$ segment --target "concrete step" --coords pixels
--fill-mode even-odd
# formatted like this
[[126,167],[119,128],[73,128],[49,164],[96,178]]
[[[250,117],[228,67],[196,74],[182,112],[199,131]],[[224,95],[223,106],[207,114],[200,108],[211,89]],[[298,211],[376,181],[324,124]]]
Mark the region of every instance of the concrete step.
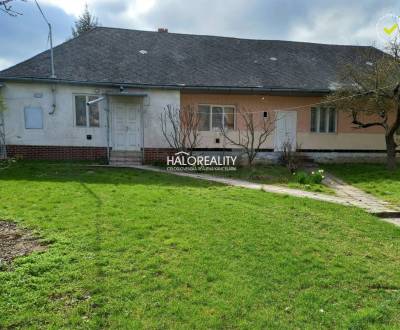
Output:
[[114,161],[110,161],[110,163],[109,164],[113,166],[121,166],[138,165],[142,165],[142,164],[141,160],[140,162],[136,161],[126,162]]
[[119,157],[124,156],[122,157],[129,156],[142,156],[142,152],[140,151],[111,151],[111,156],[115,156]]
[[121,161],[141,161],[142,159],[142,157],[115,157],[111,156],[110,159],[110,160]]
[[119,157],[111,156],[110,159],[111,161],[111,159],[123,161],[128,160],[142,160],[142,157],[137,156],[131,157],[133,156],[129,157]]
[[110,158],[110,165],[118,166],[131,165],[141,165],[142,163],[142,151],[125,151],[113,150],[115,151],[111,151]]

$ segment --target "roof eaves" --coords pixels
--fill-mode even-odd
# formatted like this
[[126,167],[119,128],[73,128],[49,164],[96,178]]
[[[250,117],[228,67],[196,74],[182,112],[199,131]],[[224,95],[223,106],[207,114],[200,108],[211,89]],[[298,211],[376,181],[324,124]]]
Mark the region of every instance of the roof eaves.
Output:
[[266,93],[288,95],[306,94],[315,95],[326,94],[331,92],[331,90],[323,88],[317,89],[293,88],[287,88],[256,86],[243,87],[233,86],[194,86],[182,84],[146,84],[136,83],[114,82],[79,81],[68,80],[47,78],[27,77],[0,77],[0,81],[33,82],[45,83],[66,84],[92,86],[116,87],[125,86],[123,87],[137,88],[160,89],[178,90],[197,92],[211,92],[218,93],[216,92],[236,93],[240,92],[245,93]]

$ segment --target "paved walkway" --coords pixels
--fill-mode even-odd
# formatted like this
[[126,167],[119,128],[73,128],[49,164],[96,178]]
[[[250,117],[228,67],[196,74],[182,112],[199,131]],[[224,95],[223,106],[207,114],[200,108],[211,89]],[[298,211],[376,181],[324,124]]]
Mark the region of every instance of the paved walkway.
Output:
[[351,199],[360,204],[360,206],[364,208],[371,213],[400,212],[400,208],[390,204],[389,202],[383,201],[353,186],[348,184],[336,177],[331,174],[327,173],[324,183],[331,188],[336,192],[337,196],[347,199]]
[[225,178],[211,175],[195,173],[169,171],[152,166],[142,165],[129,165],[124,167],[133,168],[150,171],[170,174],[185,177],[215,182],[233,186],[281,194],[304,198],[310,198],[316,200],[334,203],[343,205],[359,207],[372,214],[378,215],[383,220],[394,224],[400,226],[400,219],[399,215],[400,207],[395,207],[387,202],[378,199],[364,192],[359,189],[347,184],[330,174],[327,174],[325,181],[328,186],[335,190],[336,195],[330,195],[311,192],[274,185],[260,184],[237,179]]

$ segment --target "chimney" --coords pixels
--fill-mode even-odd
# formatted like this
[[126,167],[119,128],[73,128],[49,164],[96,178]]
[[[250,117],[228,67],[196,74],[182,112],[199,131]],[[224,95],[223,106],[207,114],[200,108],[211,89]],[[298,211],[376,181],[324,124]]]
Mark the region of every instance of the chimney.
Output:
[[168,33],[168,29],[166,28],[158,28],[158,32],[161,33]]

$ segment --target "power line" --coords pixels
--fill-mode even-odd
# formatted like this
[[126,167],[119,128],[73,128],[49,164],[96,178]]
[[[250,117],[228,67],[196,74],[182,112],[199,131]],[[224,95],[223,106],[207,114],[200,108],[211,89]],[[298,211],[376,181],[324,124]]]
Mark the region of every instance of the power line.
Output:
[[[320,105],[326,104],[330,104],[343,100],[353,98],[353,97],[365,95],[370,93],[389,88],[392,88],[397,85],[395,84],[391,85],[390,85],[366,91],[334,99],[335,100],[328,100],[315,103],[306,104],[306,105],[297,106],[281,108],[274,108],[270,110],[273,111],[284,111],[295,110],[305,108],[309,108]],[[261,113],[266,112],[263,110],[261,111],[244,111],[244,113],[249,114]],[[209,112],[195,111],[195,110],[192,112],[200,113],[209,114]]]
[[[303,105],[290,107],[278,108],[274,108],[269,111],[284,111],[295,110],[305,108],[312,108],[310,107],[326,104],[331,104],[336,102],[339,101],[371,93],[376,91],[385,89],[390,88],[392,88],[397,85],[396,84],[390,85],[358,93],[334,99],[335,100],[328,100],[315,103],[311,103]],[[30,99],[30,97],[20,98],[22,97],[18,97],[14,98],[3,98],[6,100],[11,100]],[[252,114],[265,112],[265,110],[260,110],[262,111],[244,111],[244,113],[252,113]],[[198,113],[209,114],[211,114],[208,112],[192,110],[192,112]],[[224,107],[229,107],[229,105],[222,105],[222,104],[219,106]],[[206,105],[208,104],[203,104]]]

